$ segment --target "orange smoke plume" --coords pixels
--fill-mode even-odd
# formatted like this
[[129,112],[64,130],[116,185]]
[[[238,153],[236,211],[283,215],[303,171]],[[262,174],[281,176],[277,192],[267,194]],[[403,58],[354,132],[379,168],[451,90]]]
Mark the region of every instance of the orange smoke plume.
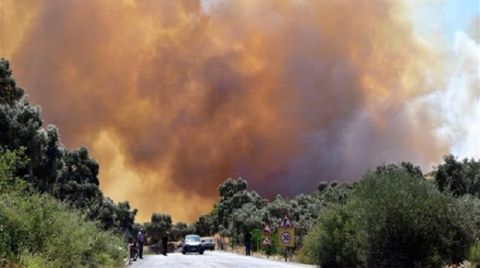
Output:
[[100,163],[100,184],[105,194],[119,200],[127,199],[140,210],[140,220],[147,220],[153,210],[172,214],[175,220],[191,220],[210,209],[217,197],[216,187],[227,178],[240,176],[248,180],[252,188],[267,196],[279,193],[290,195],[313,190],[319,181],[333,179],[355,179],[367,169],[385,162],[408,160],[427,166],[440,158],[448,148],[434,137],[434,122],[422,121],[423,114],[412,114],[408,104],[411,99],[428,91],[435,79],[435,61],[430,52],[416,41],[401,4],[393,1],[250,1],[194,0],[172,1],[24,1],[2,0],[2,55],[10,59],[20,85],[26,88],[32,101],[41,105],[47,122],[59,126],[65,142],[70,148],[86,144]]

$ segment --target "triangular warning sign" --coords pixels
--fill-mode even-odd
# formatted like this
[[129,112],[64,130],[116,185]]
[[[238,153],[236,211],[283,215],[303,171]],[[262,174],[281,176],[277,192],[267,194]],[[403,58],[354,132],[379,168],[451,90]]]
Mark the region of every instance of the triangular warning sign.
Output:
[[263,231],[265,234],[270,234],[271,233],[270,226],[269,228],[268,224],[265,224]]
[[265,238],[262,243],[264,245],[271,245],[271,241],[267,238]]
[[293,228],[293,224],[292,223],[288,217],[289,216],[285,215],[280,224],[279,227],[284,228]]

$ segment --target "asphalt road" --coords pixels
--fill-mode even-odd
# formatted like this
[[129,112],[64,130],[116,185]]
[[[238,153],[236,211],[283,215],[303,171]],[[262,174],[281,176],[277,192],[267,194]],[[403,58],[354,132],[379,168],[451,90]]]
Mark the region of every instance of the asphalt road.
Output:
[[216,251],[212,252],[209,251],[204,253],[204,255],[191,254],[183,255],[180,253],[172,253],[167,256],[159,255],[145,255],[143,259],[138,260],[127,267],[138,268],[164,267],[181,268],[226,268],[250,268],[254,267],[269,268],[310,268],[315,266],[306,265],[295,263],[288,263],[251,256],[245,256],[229,253]]

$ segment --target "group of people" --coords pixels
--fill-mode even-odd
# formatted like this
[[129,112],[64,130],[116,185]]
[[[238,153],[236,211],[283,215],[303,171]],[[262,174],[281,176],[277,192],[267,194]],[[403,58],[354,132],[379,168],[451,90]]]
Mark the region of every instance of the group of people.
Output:
[[[142,227],[135,238],[131,239],[128,245],[129,249],[129,259],[136,261],[137,257],[143,260],[143,249],[146,239],[144,231]],[[249,256],[251,255],[252,241],[252,235],[247,231],[244,235],[244,242],[246,255]],[[168,249],[168,234],[170,233],[166,232],[162,239],[162,254],[167,257]]]
[[[143,259],[143,248],[146,241],[145,233],[143,229],[144,228],[141,228],[135,238],[130,239],[129,244],[128,242],[129,260],[137,261],[137,258]],[[169,233],[167,231],[166,233],[162,238],[162,254],[167,257],[168,247],[168,237]]]

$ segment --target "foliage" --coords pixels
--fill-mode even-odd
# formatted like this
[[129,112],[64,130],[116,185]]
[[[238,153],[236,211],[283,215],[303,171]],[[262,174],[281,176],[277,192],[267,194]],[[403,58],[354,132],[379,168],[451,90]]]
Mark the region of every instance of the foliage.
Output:
[[136,215],[136,210],[132,209],[127,217],[115,213],[124,213],[125,203],[117,205],[103,195],[99,188],[98,173],[99,167],[95,160],[91,159],[86,148],[73,151],[67,150],[61,142],[58,130],[55,126],[50,125],[44,128],[39,107],[32,105],[24,94],[24,90],[18,87],[13,77],[8,61],[0,58],[0,151],[22,151],[22,156],[29,161],[22,164],[21,168],[16,168],[14,174],[8,178],[21,178],[28,182],[32,188],[42,193],[48,193],[60,200],[65,201],[82,210],[90,219],[102,221],[103,228],[108,229],[112,228],[123,233],[133,228],[133,220],[129,220]]
[[12,72],[10,69],[9,62],[1,58],[0,63],[0,86],[2,89],[0,92],[0,103],[9,105],[13,105],[17,101],[21,99],[24,94],[23,89],[17,87],[15,80],[11,76]]
[[88,221],[86,217],[66,204],[60,202],[48,195],[29,192],[27,188],[13,186],[23,182],[20,180],[11,180],[12,172],[22,160],[16,153],[7,151],[0,156],[0,216],[0,266],[12,265],[17,263],[24,267],[59,267],[100,266],[115,267],[121,265],[125,252],[122,239],[113,233],[103,231],[93,222]]
[[[289,214],[295,224],[297,242],[297,246],[301,244],[303,238],[314,225],[320,213],[329,206],[345,203],[350,193],[351,187],[350,183],[343,183],[341,184],[335,183],[328,184],[320,190],[311,194],[301,194],[289,200],[289,202],[292,209]],[[277,223],[280,219],[280,218],[274,219]]]
[[15,151],[6,150],[5,152],[0,152],[0,194],[18,191],[25,189],[26,187],[25,183],[17,177],[15,175],[16,171],[22,168],[27,164],[27,160],[24,156],[23,149],[19,149],[21,150]]
[[218,189],[220,196],[220,200],[217,206],[217,211],[218,223],[224,226],[229,226],[229,221],[231,213],[236,209],[240,208],[246,203],[252,201],[249,197],[246,190],[247,186],[247,182],[241,178],[235,179],[228,179],[218,187]]
[[332,204],[345,204],[349,196],[350,192],[352,188],[352,184],[346,183],[342,183],[340,184],[336,182],[332,182],[325,186],[319,187],[319,199],[325,204],[323,205]]
[[312,228],[309,234],[306,238],[299,256],[301,261],[305,263],[315,264],[319,264],[323,267],[356,267],[362,264],[360,253],[360,242],[357,236],[357,228],[351,214],[343,206],[336,206],[325,211],[320,215],[318,224]]
[[236,231],[236,233],[241,234],[245,233],[257,228],[262,228],[264,222],[268,221],[268,211],[264,208],[258,208],[252,203],[246,203],[240,208],[235,210],[232,214],[230,220],[230,229]]
[[366,261],[368,266],[435,266],[444,263],[456,263],[464,259],[472,239],[461,227],[461,218],[457,214],[460,209],[454,200],[442,194],[432,185],[421,177],[413,175],[404,169],[391,167],[382,168],[366,175],[355,192],[355,200],[351,211],[355,211],[361,233],[365,236],[364,249],[366,253]]
[[263,233],[262,229],[253,229],[250,233],[252,237],[252,247],[253,251],[257,251],[263,247],[262,243],[263,241]]
[[221,184],[218,188],[219,193],[221,198],[227,199],[233,197],[234,195],[247,189],[247,182],[241,178],[235,179],[230,178],[225,181],[225,182]]
[[90,218],[94,218],[98,219],[101,224],[101,227],[106,230],[116,230],[125,235],[126,238],[131,238],[135,233],[134,229],[135,229],[134,219],[137,212],[137,209],[132,209],[127,201],[115,204],[110,198],[102,198],[102,200],[90,208],[89,212]]
[[438,187],[442,191],[446,191],[450,192],[455,196],[460,196],[466,194],[470,194],[480,199],[480,161],[471,160],[465,159],[461,162],[456,160],[456,158],[452,155],[448,155],[444,157],[444,164],[439,165],[435,174],[435,181]]
[[275,199],[267,204],[267,208],[270,216],[274,219],[279,219],[275,221],[273,221],[274,223],[275,224],[281,220],[285,215],[289,215],[292,214],[293,210],[292,206],[290,204],[289,200],[284,198],[280,195],[277,195]]
[[53,195],[60,200],[69,202],[80,208],[86,208],[90,206],[90,202],[98,198],[101,194],[98,187],[99,183],[98,178],[99,167],[97,162],[89,157],[88,150],[83,147],[76,151],[70,152],[66,151],[63,158],[64,164],[59,172],[56,182],[53,186]]
[[480,199],[473,196],[467,194],[456,200],[457,204],[458,204],[456,213],[455,214],[459,219],[462,229],[466,230],[471,235],[474,240],[480,240]]
[[176,224],[172,226],[170,233],[170,239],[174,241],[180,241],[185,238],[186,235],[195,233],[200,234],[200,232],[194,231],[197,229],[193,225],[189,225],[183,222],[177,222]]
[[469,252],[469,256],[468,259],[474,266],[472,267],[475,267],[475,265],[480,265],[480,240],[479,240],[472,246]]
[[193,225],[193,230],[194,228],[195,233],[201,236],[208,236],[213,234],[215,230],[214,225],[215,227],[215,219],[211,214],[207,214],[205,215],[201,215],[198,219]]
[[[88,151],[85,147],[75,151],[68,151],[61,142],[58,130],[55,126],[42,127],[43,123],[40,112],[40,108],[30,104],[22,89],[16,86],[8,61],[0,58],[0,237],[0,257],[3,264],[14,262],[26,267],[89,266],[118,266],[124,257],[123,241],[111,233],[100,229],[110,229],[122,232],[126,229],[131,229],[136,210],[131,210],[128,203],[115,204],[109,199],[104,197],[99,189],[98,174],[98,164],[88,156]],[[88,220],[100,220],[99,225]],[[59,200],[67,203],[54,200],[52,196]],[[76,211],[78,207],[82,212]]]
[[[476,223],[471,219],[466,211],[466,201],[457,200],[442,194],[418,172],[414,172],[407,166],[390,165],[377,168],[374,172],[367,173],[360,182],[355,185],[352,196],[343,207],[331,207],[320,219],[317,225],[309,234],[301,254],[307,261],[333,267],[338,266],[350,266],[337,260],[341,259],[363,261],[362,266],[375,267],[392,267],[439,266],[450,263],[458,263],[466,259],[467,253],[475,238]],[[469,212],[479,216],[480,210],[477,209]],[[475,209],[475,203],[470,203],[469,209]],[[335,249],[332,254],[328,254],[329,249]],[[354,250],[358,245],[361,250]],[[339,258],[339,253],[346,254]]]
[[25,150],[25,155],[31,162],[16,174],[27,179],[41,192],[48,191],[57,178],[57,170],[61,165],[61,160],[64,149],[60,143],[57,129],[50,125],[46,129],[42,128],[43,122],[40,115],[40,109],[30,104],[24,94],[24,90],[16,86],[16,82],[12,77],[12,72],[9,67],[9,63],[3,59],[0,59],[0,147],[11,150],[17,150],[23,147]]
[[170,215],[158,213],[153,213],[151,217],[151,222],[146,224],[146,233],[150,240],[150,243],[154,244],[157,243],[162,240],[163,237],[171,230],[172,226],[172,220]]
[[111,233],[103,231],[94,223],[89,221],[81,214],[48,196],[36,194],[31,196],[14,196],[10,194],[5,194],[0,197],[0,253],[0,258],[3,263],[18,262],[23,266],[28,267],[30,262],[44,261],[51,267],[70,267],[103,265],[104,266],[116,266],[122,263],[125,252],[122,239]]
[[213,227],[211,230],[218,229],[222,235],[227,235],[233,238],[231,241],[235,244],[240,244],[244,233],[261,227],[263,223],[269,219],[268,212],[265,208],[267,202],[254,191],[247,191],[247,182],[241,178],[236,179],[228,179],[218,187],[220,198],[214,209],[210,215],[211,219],[210,222],[218,224],[218,228]]

